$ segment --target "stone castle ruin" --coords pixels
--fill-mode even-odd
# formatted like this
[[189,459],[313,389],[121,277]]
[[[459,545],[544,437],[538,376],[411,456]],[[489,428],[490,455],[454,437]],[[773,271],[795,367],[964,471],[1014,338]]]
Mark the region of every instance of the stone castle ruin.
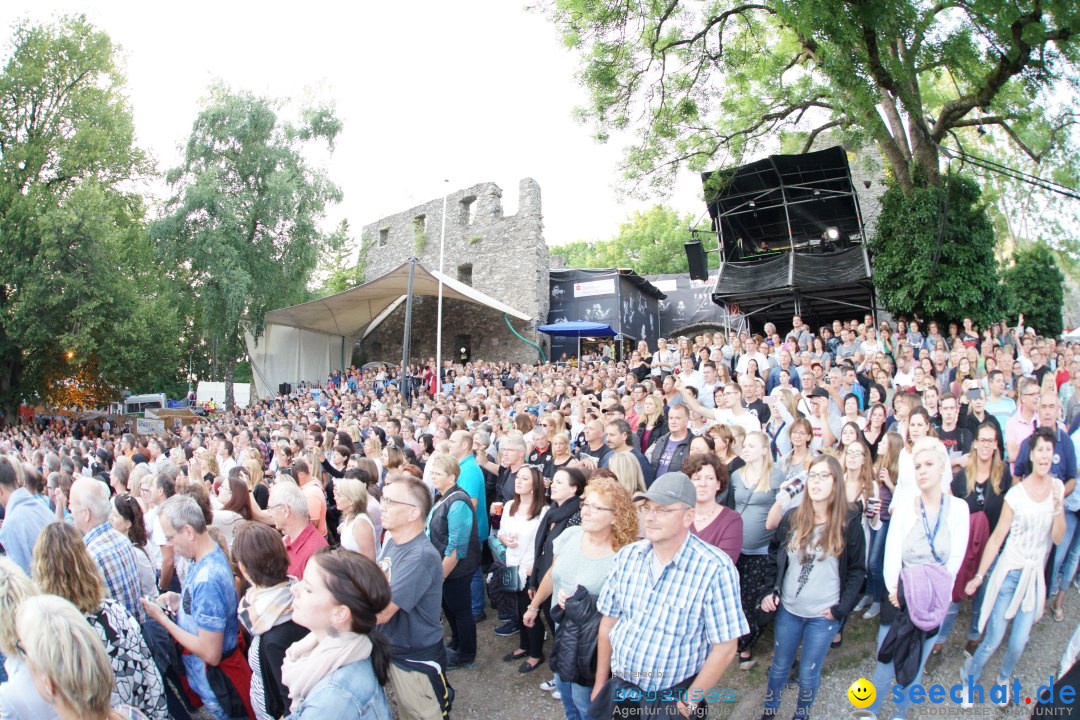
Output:
[[[521,179],[517,214],[504,216],[501,187],[493,183],[482,183],[450,193],[447,198],[443,273],[532,317],[528,324],[510,317],[514,331],[535,344],[546,345],[536,327],[545,323],[548,312],[549,256],[543,233],[540,187],[533,178]],[[415,257],[427,270],[438,271],[443,202],[442,196],[423,204],[365,225],[362,232],[366,282],[373,280]],[[538,351],[513,333],[500,311],[464,301],[443,299],[442,359],[447,360],[481,359],[536,363]],[[359,361],[400,362],[405,313],[404,302],[378,328],[360,342]],[[437,297],[414,297],[412,323],[412,357],[435,358],[437,330]]]

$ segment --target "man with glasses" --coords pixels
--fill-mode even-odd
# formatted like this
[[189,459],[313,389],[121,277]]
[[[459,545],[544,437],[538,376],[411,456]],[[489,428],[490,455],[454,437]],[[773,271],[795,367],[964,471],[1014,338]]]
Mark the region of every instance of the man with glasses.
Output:
[[[388,476],[380,503],[383,523],[388,535],[379,554],[378,562],[391,588],[392,601],[377,617],[378,624],[391,643],[393,662],[390,671],[399,718],[443,718],[444,701],[448,713],[451,696],[442,668],[472,666],[475,649],[475,625],[471,637],[474,644],[468,662],[448,665],[440,614],[443,600],[443,559],[425,533],[425,520],[431,508],[431,497],[428,487],[414,477],[401,473],[394,473]],[[468,598],[461,598],[466,615],[468,615]],[[462,578],[465,582],[462,589],[467,592],[467,578]]]
[[1007,421],[1005,427],[1005,433],[1007,456],[1010,460],[1017,458],[1021,444],[1033,433],[1037,423],[1037,408],[1040,391],[1038,384],[1033,381],[1024,379],[1019,384],[1019,406],[1017,410]]
[[[603,702],[611,711],[598,716],[609,717],[646,712],[673,717],[702,716],[706,694],[714,688],[736,655],[737,639],[749,629],[741,609],[738,574],[728,555],[691,534],[696,496],[692,481],[682,472],[671,472],[660,476],[647,492],[637,495],[646,540],[628,545],[618,553],[596,604],[602,616],[598,634],[596,677],[592,695],[595,702]],[[641,698],[645,692],[672,699],[650,701]]]
[[[1038,396],[1037,426],[1050,428],[1054,433],[1053,460],[1050,470],[1052,476],[1061,480],[1064,485],[1064,505],[1066,521],[1065,535],[1055,548],[1049,578],[1049,597],[1053,598],[1071,582],[1075,569],[1075,563],[1066,577],[1061,577],[1062,564],[1072,548],[1077,522],[1077,513],[1080,509],[1080,492],[1076,491],[1078,472],[1075,443],[1060,422],[1058,398],[1054,392],[1048,391]],[[1029,461],[1033,439],[1033,434],[1022,442],[1013,467],[1013,476],[1020,479],[1030,473]],[[1061,621],[1062,614],[1055,609],[1055,620]],[[1035,386],[1032,382],[1021,392],[1028,392]],[[1056,599],[1055,608],[1061,608],[1060,599]]]
[[[172,592],[163,594],[154,602],[143,600],[142,605],[148,615],[158,622],[184,650],[181,656],[189,686],[202,700],[204,709],[212,717],[219,719],[251,716],[250,699],[250,670],[244,655],[238,652],[238,602],[231,565],[225,554],[209,534],[203,513],[193,497],[179,494],[162,504],[160,520],[167,538],[178,554],[191,561],[182,596]],[[209,666],[219,668],[218,681],[212,685],[207,672]],[[168,607],[175,619],[167,615],[163,607]],[[225,697],[232,701],[223,706]]]
[[267,510],[276,528],[283,533],[285,545],[289,559],[288,575],[302,579],[308,561],[319,549],[328,545],[326,538],[311,524],[309,512],[309,501],[299,486],[289,476],[283,476],[271,487]]

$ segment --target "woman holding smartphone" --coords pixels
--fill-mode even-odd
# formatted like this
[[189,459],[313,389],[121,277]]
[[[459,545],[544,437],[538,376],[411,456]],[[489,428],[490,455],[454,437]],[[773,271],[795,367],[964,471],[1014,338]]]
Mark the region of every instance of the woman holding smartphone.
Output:
[[820,456],[812,460],[806,478],[806,500],[783,518],[770,547],[769,577],[771,592],[759,602],[762,612],[776,613],[774,633],[774,655],[769,671],[763,718],[774,718],[779,710],[782,694],[797,652],[802,647],[799,668],[799,693],[794,718],[809,717],[821,677],[821,667],[830,646],[830,641],[852,609],[865,576],[865,546],[860,513],[852,508],[845,497],[843,475],[839,462],[831,456]]

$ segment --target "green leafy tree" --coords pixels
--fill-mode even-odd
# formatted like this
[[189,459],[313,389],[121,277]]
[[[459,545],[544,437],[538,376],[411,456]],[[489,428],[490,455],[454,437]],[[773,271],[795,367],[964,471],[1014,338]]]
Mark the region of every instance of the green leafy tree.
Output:
[[151,225],[151,235],[183,284],[191,288],[199,305],[201,339],[223,363],[227,407],[232,408],[234,371],[245,354],[244,332],[261,337],[267,311],[306,299],[308,284],[320,257],[335,243],[335,236],[320,229],[327,204],[339,202],[342,194],[321,169],[312,166],[304,155],[307,145],[324,145],[331,150],[342,125],[330,108],[303,108],[296,122],[280,118],[277,104],[268,99],[216,87],[194,123],[181,166],[169,172],[166,178],[174,193],[166,207],[167,214]]
[[349,238],[349,227],[347,221],[343,220],[335,231],[327,240],[327,247],[315,273],[321,279],[317,289],[311,294],[312,299],[324,297],[343,292],[364,282],[364,274],[366,267],[367,246],[362,243],[356,262],[352,259],[356,251]]
[[1041,335],[1055,337],[1063,331],[1062,307],[1064,300],[1064,276],[1058,266],[1055,253],[1045,242],[1038,242],[1017,251],[1012,256],[1013,264],[1002,272],[1011,317],[1021,313],[1025,316],[1025,325],[1032,327]]
[[[150,169],[143,153],[135,146],[131,113],[124,96],[124,80],[111,39],[80,16],[45,25],[20,24],[13,29],[10,52],[0,76],[0,258],[0,400],[9,419],[20,400],[75,399],[82,403],[99,404],[119,395],[120,388],[144,383],[157,375],[176,374],[177,302],[168,283],[161,283],[145,233],[143,202],[130,188]],[[53,392],[65,387],[78,392]]]
[[[550,252],[565,259],[568,266],[585,268],[628,267],[643,275],[688,272],[688,265],[683,244],[693,239],[689,229],[694,219],[690,214],[681,214],[672,209],[659,204],[644,212],[636,211],[619,228],[617,235],[610,240],[594,242],[579,241],[551,247]],[[717,262],[715,254],[709,254],[710,266],[715,267]]]
[[774,147],[780,130],[804,130],[808,148],[821,131],[833,130],[856,145],[871,142],[879,148],[901,192],[911,197],[919,175],[931,187],[943,184],[939,145],[957,145],[959,134],[979,128],[992,131],[1033,153],[1065,158],[1075,152],[1075,137],[1067,130],[1076,122],[1072,88],[1080,47],[1080,5],[1072,0],[977,0],[930,2],[919,0],[760,0],[753,2],[666,0],[659,2],[612,3],[589,0],[551,0],[544,4],[567,44],[581,56],[580,77],[591,97],[581,116],[594,124],[601,141],[625,129],[639,134],[626,153],[627,177],[665,184],[683,165],[698,170]]
[[[1080,5],[1073,0],[976,0],[932,2],[921,0],[760,0],[749,2],[669,0],[643,3],[614,3],[585,0],[550,0],[545,5],[568,46],[581,57],[580,79],[590,93],[590,104],[580,111],[602,141],[621,133],[637,133],[625,152],[624,173],[629,180],[667,188],[680,169],[703,170],[740,164],[754,155],[777,148],[783,133],[802,133],[802,152],[811,148],[823,131],[849,147],[875,146],[884,159],[888,178],[906,201],[903,216],[920,215],[934,223],[924,200],[944,188],[948,172],[943,154],[993,141],[1055,169],[1063,180],[1077,175],[1075,78],[1080,57]],[[879,257],[887,259],[882,296],[899,300],[914,293],[923,307],[951,307],[978,314],[986,306],[958,306],[951,297],[929,295],[935,286],[909,268],[889,265],[888,232],[878,234]],[[968,252],[983,263],[977,267],[951,268],[952,276],[974,272],[994,281],[995,267],[978,234],[956,227],[949,237],[951,245],[971,244]],[[1028,187],[1007,187],[1017,199],[1029,193]],[[973,165],[956,162],[954,171],[973,172]],[[898,241],[913,230],[896,227]],[[985,214],[984,202],[971,205]]]
[[874,259],[875,284],[880,302],[893,313],[943,321],[953,321],[968,313],[979,325],[998,320],[1003,306],[994,253],[996,242],[992,224],[983,206],[977,184],[969,178],[953,175],[943,187],[918,186],[910,198],[895,183],[884,193],[876,235],[870,246]]

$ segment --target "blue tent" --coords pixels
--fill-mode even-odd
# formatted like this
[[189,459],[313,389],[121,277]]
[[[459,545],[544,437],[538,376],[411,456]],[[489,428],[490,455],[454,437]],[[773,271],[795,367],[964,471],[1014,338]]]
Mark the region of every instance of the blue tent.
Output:
[[579,321],[570,321],[537,327],[539,331],[552,336],[573,337],[615,337],[619,335],[610,325],[602,323]]

